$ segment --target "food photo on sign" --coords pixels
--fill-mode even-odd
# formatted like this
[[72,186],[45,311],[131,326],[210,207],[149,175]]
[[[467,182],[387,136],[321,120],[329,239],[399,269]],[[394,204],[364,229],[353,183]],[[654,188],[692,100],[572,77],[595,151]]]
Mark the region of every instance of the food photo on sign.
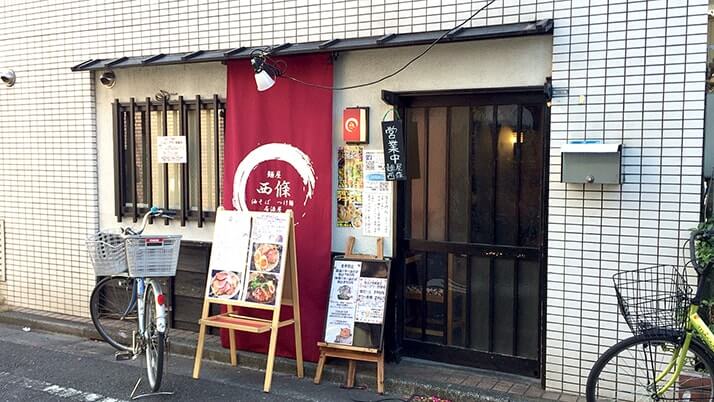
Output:
[[282,251],[282,245],[278,244],[254,243],[253,246],[253,253],[252,270],[262,272],[271,272],[276,273],[280,272],[280,259]]
[[242,288],[241,275],[237,272],[222,270],[214,270],[211,270],[210,284],[208,297],[215,298],[233,300],[241,300],[241,295],[240,293]]
[[278,281],[279,280],[277,275],[254,271],[250,273],[248,285],[246,291],[246,301],[248,301],[263,304],[273,305],[275,303]]

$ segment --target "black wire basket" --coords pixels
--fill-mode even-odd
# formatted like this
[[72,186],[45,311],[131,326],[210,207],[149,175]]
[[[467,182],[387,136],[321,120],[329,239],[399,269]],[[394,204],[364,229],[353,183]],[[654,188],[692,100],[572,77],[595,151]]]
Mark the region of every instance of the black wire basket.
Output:
[[675,267],[668,265],[657,265],[618,273],[613,276],[619,307],[621,312],[632,332],[636,335],[647,333],[681,330],[686,322],[686,318],[692,297],[692,289],[687,283],[686,276]]

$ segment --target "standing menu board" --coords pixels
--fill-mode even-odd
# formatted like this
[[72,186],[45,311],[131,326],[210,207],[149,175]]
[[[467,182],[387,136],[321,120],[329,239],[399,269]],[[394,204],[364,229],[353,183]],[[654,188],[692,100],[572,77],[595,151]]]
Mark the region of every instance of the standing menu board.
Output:
[[280,291],[285,269],[285,260],[286,242],[288,238],[290,219],[287,214],[256,213],[248,214],[236,211],[219,210],[217,216],[206,291],[206,298],[213,302],[228,304],[244,304],[275,305],[276,301],[281,299]]
[[[213,327],[228,331],[231,365],[237,366],[236,331],[257,334],[270,332],[264,387],[265,393],[270,391],[279,328],[294,325],[296,366],[298,378],[304,375],[301,334],[299,296],[293,211],[282,213],[225,211],[220,208],[217,213],[211,257],[201,318],[193,372],[193,379],[199,378],[207,327]],[[270,320],[260,317],[252,316],[250,312],[234,313],[234,306],[255,308],[273,312]],[[293,319],[280,321],[281,307],[283,303],[292,306]],[[209,315],[211,303],[225,305],[225,312],[214,315]]]
[[390,265],[390,260],[372,260],[338,257],[333,261],[333,265],[327,315],[324,334],[324,341],[328,344],[365,349],[381,349],[382,342]]

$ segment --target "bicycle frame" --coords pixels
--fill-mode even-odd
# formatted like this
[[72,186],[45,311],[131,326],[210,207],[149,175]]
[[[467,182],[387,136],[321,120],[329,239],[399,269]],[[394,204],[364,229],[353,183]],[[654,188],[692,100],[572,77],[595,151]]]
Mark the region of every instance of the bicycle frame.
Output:
[[159,303],[158,299],[159,295],[163,295],[163,291],[159,282],[149,278],[144,280],[152,285],[155,291],[154,293],[156,298],[155,302],[156,310],[156,320],[157,330],[160,332],[165,333],[167,328],[166,317],[166,309],[164,304]]
[[[155,290],[154,294],[157,299],[160,294],[163,294],[160,284],[156,281],[150,278],[135,278],[136,284],[135,289],[137,308],[139,336],[142,340],[140,348],[137,348],[137,343],[134,339],[134,354],[138,354],[142,352],[145,345],[143,341],[146,339],[146,324],[144,321],[144,315],[146,302],[145,297],[145,291],[147,284],[153,287]],[[165,333],[166,329],[166,310],[164,305],[155,300],[156,311],[155,312],[157,331]]]
[[661,388],[657,390],[656,395],[661,396],[672,387],[679,377],[684,366],[688,350],[694,333],[698,334],[710,350],[714,350],[714,334],[699,315],[698,312],[699,307],[698,304],[692,304],[689,309],[687,322],[685,328],[685,338],[682,347],[674,351],[671,360],[661,373],[654,379],[653,386],[664,379],[674,368],[674,373],[669,379]]

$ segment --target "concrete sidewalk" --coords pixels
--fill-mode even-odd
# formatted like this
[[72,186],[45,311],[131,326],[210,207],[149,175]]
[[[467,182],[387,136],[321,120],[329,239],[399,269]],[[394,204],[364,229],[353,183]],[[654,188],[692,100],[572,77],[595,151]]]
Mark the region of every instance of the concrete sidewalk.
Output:
[[[453,401],[509,401],[514,402],[525,401],[568,401],[577,402],[586,400],[582,397],[542,390],[538,380],[504,374],[452,366],[412,359],[404,359],[398,364],[388,364],[385,369],[385,390],[388,395],[411,395],[434,396]],[[92,339],[100,339],[90,320],[53,313],[44,313],[34,310],[17,308],[0,312],[0,323],[22,327],[28,327],[35,330],[79,336]],[[172,329],[170,333],[170,353],[193,357],[195,353],[197,333]],[[204,356],[204,360],[229,363],[229,352],[221,346],[218,336],[207,336]],[[344,381],[346,365],[343,361],[329,360],[323,373],[323,381],[339,383]],[[373,364],[359,364],[356,382],[375,391],[376,399],[376,370]],[[239,366],[261,370],[265,368],[266,359],[264,354],[239,351]],[[289,374],[295,374],[295,365],[293,360],[284,358],[276,358],[275,372]],[[305,362],[305,375],[308,381],[315,376],[315,363]]]

